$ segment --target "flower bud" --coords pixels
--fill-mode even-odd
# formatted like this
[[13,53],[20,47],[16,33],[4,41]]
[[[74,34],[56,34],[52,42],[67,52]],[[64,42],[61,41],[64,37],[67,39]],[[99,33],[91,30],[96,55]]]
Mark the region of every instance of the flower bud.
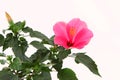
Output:
[[10,15],[6,12],[5,12],[7,20],[8,20],[8,22],[10,25],[13,24],[13,21]]

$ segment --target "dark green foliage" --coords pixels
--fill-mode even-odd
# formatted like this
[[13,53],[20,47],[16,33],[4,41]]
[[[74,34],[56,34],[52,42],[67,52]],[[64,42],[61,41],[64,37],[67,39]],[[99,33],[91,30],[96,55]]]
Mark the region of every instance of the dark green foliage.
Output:
[[13,34],[12,33],[8,33],[6,36],[3,46],[3,51],[7,49],[8,47],[12,47],[13,46],[15,41],[14,40]]
[[95,63],[89,56],[85,55],[85,53],[77,53],[76,56],[75,60],[77,64],[78,63],[82,63],[83,64],[90,69],[90,71],[99,76],[101,76],[98,71],[97,65]]
[[4,59],[0,59],[0,62],[3,66],[6,62],[6,60]]
[[74,74],[74,70],[73,72],[72,70],[68,68],[65,68],[59,71],[57,77],[58,75],[59,80],[78,80],[75,73]]
[[20,80],[17,75],[14,75],[13,72],[7,70],[4,70],[0,71],[0,80]]
[[38,41],[31,41],[33,42],[29,43],[37,49],[41,49],[45,48],[43,44]]
[[11,31],[16,34],[17,33],[25,27],[25,21],[21,22],[18,22],[14,24],[10,25],[9,30],[13,30]]
[[27,27],[23,29],[23,32],[27,33],[28,32],[29,33],[31,37],[33,37],[41,39],[43,44],[46,44],[53,45],[53,43],[52,39],[50,39],[45,35],[42,33],[38,31],[35,31],[31,28]]
[[59,61],[61,61],[65,58],[68,57],[68,56],[71,52],[71,50],[66,50],[62,49],[64,50],[60,50],[57,57],[58,57]]
[[12,49],[16,57],[19,57],[21,60],[26,61],[27,60],[27,56],[26,58],[25,53],[28,47],[27,41],[22,37],[18,38],[20,39],[16,38],[14,40],[14,44],[16,44],[12,46]]
[[1,33],[0,35],[0,47],[3,46],[4,42],[4,37]]
[[35,75],[33,76],[33,80],[52,80],[51,77],[50,73],[48,72],[40,72],[42,73],[38,75]]
[[14,58],[12,63],[10,64],[10,68],[14,70],[21,70],[22,68],[22,62],[19,58],[15,57],[17,58]]
[[49,56],[50,52],[49,50],[45,49],[38,49],[36,53],[35,53],[29,58],[34,62],[38,61],[39,62],[43,62],[47,60]]
[[54,64],[53,67],[56,71],[60,71],[62,67],[63,61],[59,61],[59,59],[56,59],[51,62]]

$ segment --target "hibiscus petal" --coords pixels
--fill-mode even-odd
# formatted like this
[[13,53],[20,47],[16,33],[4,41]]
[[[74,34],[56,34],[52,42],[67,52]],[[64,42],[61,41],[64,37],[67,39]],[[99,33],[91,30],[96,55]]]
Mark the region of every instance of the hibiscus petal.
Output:
[[[86,23],[82,21],[78,18],[76,18],[72,19],[67,25],[67,29],[66,27],[67,30],[67,33],[71,41],[73,41],[75,36],[76,36],[78,32],[82,30],[83,28],[87,28],[87,27]],[[72,32],[71,34],[71,30],[72,28]]]
[[90,40],[89,38],[88,40],[77,43],[75,43],[72,47],[79,49],[85,48],[83,47],[88,44]]
[[62,22],[59,22],[55,24],[53,28],[55,34],[54,43],[62,46],[66,48],[68,48],[67,44],[68,38],[68,36],[66,30],[66,23]]
[[68,38],[66,30],[66,23],[62,22],[60,22],[56,23],[53,27],[53,31],[54,29],[55,36],[62,36],[66,38],[67,40]]
[[67,39],[65,37],[61,36],[55,36],[54,39],[54,43],[64,47],[65,48],[69,48],[67,45]]
[[93,36],[92,30],[91,32],[88,28],[84,28],[80,31],[79,31],[74,40],[74,45],[72,46],[79,48],[79,49],[82,48],[89,43],[89,42]]
[[73,27],[77,30],[77,32],[84,28],[88,27],[87,26],[85,22],[80,20],[79,18],[75,18],[73,19],[70,21],[69,21],[67,25]]

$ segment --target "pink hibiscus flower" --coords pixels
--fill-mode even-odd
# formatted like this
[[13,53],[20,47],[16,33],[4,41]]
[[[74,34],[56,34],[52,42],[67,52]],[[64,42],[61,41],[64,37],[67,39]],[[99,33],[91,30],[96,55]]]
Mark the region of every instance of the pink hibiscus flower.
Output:
[[73,19],[69,22],[68,23],[62,22],[58,22],[54,25],[53,29],[55,34],[54,41],[55,44],[62,46],[67,49],[71,48],[75,48],[80,49],[82,48],[89,43],[90,40],[93,36],[92,30],[91,32],[87,27],[86,23],[85,22],[80,20],[81,19],[76,18],[74,19]]

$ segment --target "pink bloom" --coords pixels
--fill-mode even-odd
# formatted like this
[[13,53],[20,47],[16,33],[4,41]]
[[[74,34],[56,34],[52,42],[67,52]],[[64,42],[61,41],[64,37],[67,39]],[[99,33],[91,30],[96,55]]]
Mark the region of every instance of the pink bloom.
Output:
[[91,32],[87,27],[86,23],[85,22],[80,20],[81,19],[76,18],[74,19],[71,20],[71,21],[67,23],[63,22],[59,22],[55,24],[53,29],[55,34],[54,41],[55,44],[62,46],[67,49],[70,48],[75,48],[80,49],[82,48],[89,43],[90,40],[93,36],[92,30]]

